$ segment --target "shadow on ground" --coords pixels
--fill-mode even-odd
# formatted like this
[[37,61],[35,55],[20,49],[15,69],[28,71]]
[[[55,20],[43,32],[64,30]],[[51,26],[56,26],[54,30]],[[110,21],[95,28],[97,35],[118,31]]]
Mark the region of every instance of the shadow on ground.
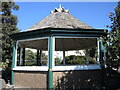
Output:
[[119,73],[116,71],[111,69],[110,72],[110,74],[107,78],[106,84],[107,90],[120,90],[120,73]]

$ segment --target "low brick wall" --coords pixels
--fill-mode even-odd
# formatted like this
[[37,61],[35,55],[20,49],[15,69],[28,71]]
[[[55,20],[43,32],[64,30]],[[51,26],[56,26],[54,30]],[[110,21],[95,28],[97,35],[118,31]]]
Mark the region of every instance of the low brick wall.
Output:
[[54,85],[56,89],[63,90],[67,88],[70,89],[77,89],[77,90],[81,88],[92,88],[96,89],[101,88],[101,79],[102,81],[100,70],[88,70],[84,71],[80,70],[82,71],[72,71],[58,72],[54,72]]
[[15,87],[26,88],[44,88],[42,89],[47,88],[47,72],[33,72],[21,71],[23,72],[20,71],[16,71],[15,74],[15,85],[14,83]]

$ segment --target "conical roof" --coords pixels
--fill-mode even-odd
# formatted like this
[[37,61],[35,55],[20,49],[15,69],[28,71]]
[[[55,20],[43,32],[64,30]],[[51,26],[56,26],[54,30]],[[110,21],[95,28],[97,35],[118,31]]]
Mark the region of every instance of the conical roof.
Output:
[[66,10],[62,7],[60,6],[59,8],[55,8],[52,12],[51,10],[51,14],[46,17],[39,22],[37,23],[33,26],[28,29],[27,30],[27,31],[32,30],[40,29],[49,28],[69,28],[74,29],[78,28],[83,29],[93,29],[93,28],[86,24],[82,22],[70,14],[68,10]]

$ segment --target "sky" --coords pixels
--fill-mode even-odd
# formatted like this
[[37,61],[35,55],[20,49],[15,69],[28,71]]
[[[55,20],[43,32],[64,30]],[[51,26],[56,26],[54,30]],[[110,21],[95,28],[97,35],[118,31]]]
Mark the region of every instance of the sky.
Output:
[[94,28],[99,29],[106,29],[105,25],[110,25],[111,22],[108,16],[110,12],[114,12],[114,7],[118,6],[117,5],[117,2],[17,2],[15,3],[19,6],[19,10],[17,11],[12,11],[13,14],[18,17],[18,23],[17,27],[22,31],[24,31],[37,23],[50,14],[51,10],[53,10],[59,6],[61,4],[65,9],[69,9],[70,14],[72,15],[81,21]]

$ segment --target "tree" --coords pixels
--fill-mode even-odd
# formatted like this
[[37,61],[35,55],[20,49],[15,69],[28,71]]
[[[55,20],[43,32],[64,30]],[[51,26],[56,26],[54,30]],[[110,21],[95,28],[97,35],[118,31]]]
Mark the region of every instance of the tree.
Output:
[[36,56],[37,54],[32,51],[28,49],[27,51],[26,49],[26,53],[25,60],[36,60]]
[[120,65],[120,2],[119,0],[117,7],[115,7],[115,12],[113,13],[112,11],[109,16],[109,17],[111,21],[111,25],[109,26],[111,29],[111,31],[109,35],[109,39],[108,39],[110,43],[109,48],[109,58],[111,67],[117,68],[118,69]]
[[1,4],[1,6],[2,12],[1,10],[2,15],[1,19],[2,23],[1,33],[2,32],[1,34],[2,38],[2,47],[1,45],[2,49],[0,52],[1,54],[2,52],[2,61],[5,62],[6,60],[10,60],[11,62],[12,58],[12,52],[13,42],[11,38],[10,39],[9,35],[19,31],[17,27],[16,28],[17,24],[17,17],[13,15],[12,14],[12,10],[18,10],[19,8],[20,7],[14,4],[16,3],[12,2],[1,2],[0,0]]
[[27,66],[36,65],[37,63],[36,59],[37,55],[37,53],[32,51],[32,50],[29,49],[25,51],[25,61],[26,59],[25,65]]

